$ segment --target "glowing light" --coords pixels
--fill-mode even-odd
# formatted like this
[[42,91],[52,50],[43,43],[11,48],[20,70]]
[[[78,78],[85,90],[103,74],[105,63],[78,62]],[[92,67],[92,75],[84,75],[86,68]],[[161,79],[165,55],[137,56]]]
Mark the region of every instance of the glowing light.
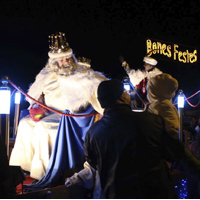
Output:
[[10,88],[8,87],[2,86],[4,87],[0,87],[0,114],[10,114],[10,94],[11,96],[10,92]]
[[188,193],[187,188],[188,190],[187,185],[187,179],[182,179],[182,180],[177,183],[176,182],[175,189],[179,200],[180,199],[187,199]]
[[178,108],[184,108],[184,97],[181,93],[178,97]]
[[[153,54],[158,54],[166,56],[170,59],[174,61],[176,61],[184,63],[197,63],[197,51],[196,47],[187,47],[182,45],[174,44],[170,42],[163,41],[159,41],[156,39],[150,39],[150,38],[146,40],[147,52],[148,56],[150,56]],[[185,50],[182,50],[183,49]]]
[[15,104],[20,104],[21,97],[21,93],[17,91],[15,94]]
[[144,112],[144,109],[139,108],[135,108],[131,110],[134,112]]
[[124,84],[124,89],[128,91],[130,91],[130,85],[128,84]]

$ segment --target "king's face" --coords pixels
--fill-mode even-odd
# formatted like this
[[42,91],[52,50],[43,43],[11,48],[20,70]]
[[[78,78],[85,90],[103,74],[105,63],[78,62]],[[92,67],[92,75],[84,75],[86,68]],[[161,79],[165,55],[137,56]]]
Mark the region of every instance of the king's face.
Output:
[[64,59],[57,60],[59,68],[60,67],[61,68],[65,68],[70,67],[73,61],[73,58],[62,58]]

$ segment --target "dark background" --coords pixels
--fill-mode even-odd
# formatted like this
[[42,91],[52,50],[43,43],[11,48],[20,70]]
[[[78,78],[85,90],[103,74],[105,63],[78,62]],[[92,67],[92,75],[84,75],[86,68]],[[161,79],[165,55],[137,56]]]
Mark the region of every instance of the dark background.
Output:
[[[91,65],[93,69],[99,71],[104,72],[107,77],[120,79],[121,81],[126,74],[119,60],[121,54],[133,69],[143,68],[143,58],[146,53],[146,38],[151,38],[188,46],[193,46],[197,49],[199,57],[200,6],[199,1],[186,1],[132,0],[117,1],[112,0],[88,1],[75,0],[57,1],[36,1],[30,0],[24,1],[20,0],[12,1],[7,0],[0,3],[0,77],[9,76],[10,80],[26,92],[29,86],[34,80],[36,75],[46,64],[48,57],[48,35],[60,31],[66,33],[66,38],[77,57],[82,56],[92,59]],[[179,81],[179,89],[182,89],[187,98],[199,90],[199,77],[200,71],[199,62],[195,65],[162,60],[158,60],[158,68],[164,72],[169,73]],[[189,100],[192,104],[197,104],[199,99],[199,94]],[[25,108],[29,105],[23,99],[21,107]],[[195,109],[190,106],[186,103],[186,109]]]

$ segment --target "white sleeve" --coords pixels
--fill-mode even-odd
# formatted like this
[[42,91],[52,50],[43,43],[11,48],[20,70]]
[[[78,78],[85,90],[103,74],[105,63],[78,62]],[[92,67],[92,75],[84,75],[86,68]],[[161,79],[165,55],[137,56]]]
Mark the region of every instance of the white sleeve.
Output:
[[94,187],[95,183],[95,177],[96,173],[95,169],[92,168],[87,161],[84,164],[84,169],[76,173],[72,176],[68,178],[65,179],[65,183],[66,187],[69,187],[77,185],[82,186],[85,188],[90,189]]
[[129,77],[131,82],[132,83],[134,87],[140,83],[147,75],[147,73],[145,71],[137,70],[132,69],[128,74]]
[[[33,98],[33,99],[38,100],[40,96],[41,96],[44,88],[44,86],[48,81],[50,76],[52,76],[52,72],[47,71],[45,68],[43,68],[36,77],[34,82],[30,87],[28,91],[28,95]],[[29,109],[34,103],[34,101],[27,97],[26,99],[30,104]]]
[[89,189],[93,188],[94,186],[95,180],[95,176],[96,170],[90,166],[88,162],[86,161],[84,164],[84,169],[77,173],[75,173],[77,177],[79,177],[80,180],[82,184],[81,185],[86,188]]

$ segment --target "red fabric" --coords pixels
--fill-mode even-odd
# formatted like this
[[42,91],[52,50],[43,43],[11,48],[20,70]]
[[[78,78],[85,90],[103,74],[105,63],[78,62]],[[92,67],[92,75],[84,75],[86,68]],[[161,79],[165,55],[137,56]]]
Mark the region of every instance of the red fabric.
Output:
[[36,107],[38,108],[32,108],[29,110],[30,114],[30,117],[35,121],[39,121],[40,120],[49,114],[50,112],[46,109],[41,106]]
[[[23,181],[23,185],[30,185],[35,179],[32,178],[28,175],[26,175],[26,180]],[[18,184],[20,185],[17,185],[16,190],[16,194],[18,195],[22,194],[22,184]],[[55,185],[51,188],[63,185],[59,183]],[[24,189],[23,192],[23,194],[26,194],[27,193]]]
[[141,89],[139,90],[143,93],[141,94],[146,94],[147,90],[146,85],[147,87],[147,78],[143,79],[137,86],[136,84],[136,88]]
[[[27,185],[32,183],[34,181],[33,177],[32,179],[29,175],[26,175],[26,180],[23,181],[23,185],[26,185],[27,183]],[[22,184],[18,184],[20,185],[17,185],[16,190],[16,194],[21,194],[22,192]],[[24,192],[24,191],[23,190],[23,192]]]

